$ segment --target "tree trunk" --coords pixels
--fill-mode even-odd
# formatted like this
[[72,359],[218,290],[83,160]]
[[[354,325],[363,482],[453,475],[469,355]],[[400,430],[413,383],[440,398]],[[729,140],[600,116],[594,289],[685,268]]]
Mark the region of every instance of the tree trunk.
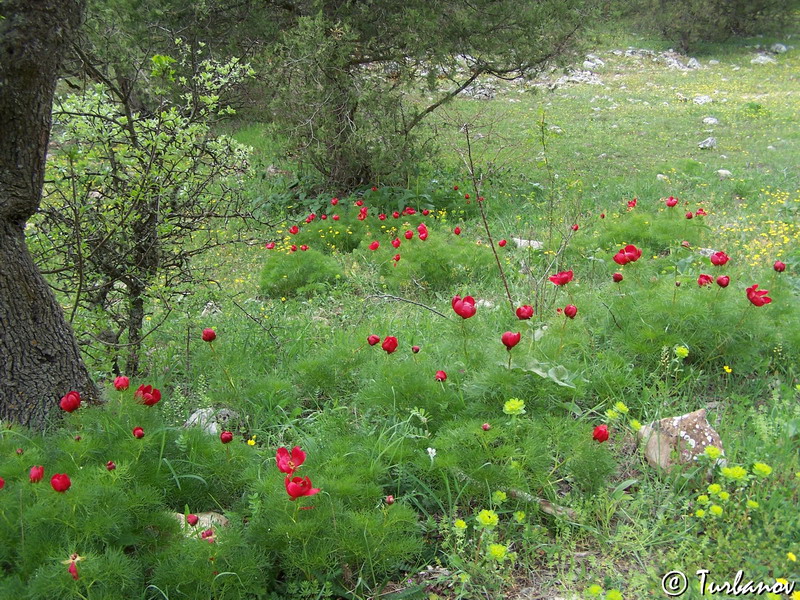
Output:
[[96,399],[97,391],[80,356],[74,336],[52,291],[35,266],[25,243],[25,222],[39,209],[49,137],[53,96],[61,62],[69,41],[79,26],[83,11],[83,0],[6,0],[2,5],[0,24],[0,179],[0,419],[10,419],[29,426],[43,427],[49,413],[58,408],[58,399],[68,391],[76,390],[87,400]]

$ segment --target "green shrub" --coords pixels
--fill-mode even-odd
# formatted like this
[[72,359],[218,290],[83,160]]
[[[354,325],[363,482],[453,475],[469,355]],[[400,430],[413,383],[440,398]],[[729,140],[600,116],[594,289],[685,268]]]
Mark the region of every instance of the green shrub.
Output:
[[271,298],[298,296],[310,296],[325,290],[328,286],[335,285],[342,275],[341,267],[335,259],[313,249],[286,253],[278,251],[270,254],[262,272],[260,289],[263,296]]
[[[411,240],[406,240],[401,236],[401,246],[395,250],[388,242],[381,241],[381,248],[373,253],[366,249],[378,263],[381,279],[389,290],[398,292],[417,291],[421,288],[427,291],[444,291],[467,284],[477,286],[481,280],[495,276],[496,268],[491,250],[487,246],[477,244],[473,241],[456,236],[448,231],[431,230],[427,240],[422,241],[416,236]],[[391,257],[399,253],[401,258],[395,265]]]

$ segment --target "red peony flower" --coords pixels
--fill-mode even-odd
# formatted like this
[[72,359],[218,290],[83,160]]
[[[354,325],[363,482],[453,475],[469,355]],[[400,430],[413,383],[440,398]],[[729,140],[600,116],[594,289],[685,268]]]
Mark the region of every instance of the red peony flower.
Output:
[[232,432],[228,431],[222,431],[220,434],[220,440],[223,444],[227,444],[231,442],[233,440],[233,436]]
[[507,240],[503,239],[502,239],[498,242],[498,246],[501,247],[501,248],[506,246],[507,244]]
[[414,208],[410,207],[406,207],[403,212],[403,214],[411,216],[412,215],[416,214],[416,210]]
[[702,208],[700,208],[695,212],[695,216],[707,216],[707,212]]
[[290,234],[294,235],[298,233],[299,231],[299,227],[296,225],[292,225],[288,230]]
[[394,211],[392,214],[392,217],[396,219],[400,217],[400,213],[398,211]]
[[601,213],[600,216],[601,219],[605,219],[605,213]]
[[719,251],[711,254],[710,259],[711,263],[715,266],[722,266],[726,264],[730,259],[730,258],[725,252]]
[[17,448],[16,450],[16,454],[20,456],[24,454],[24,449],[22,448]]
[[75,391],[69,391],[60,401],[60,405],[61,409],[65,411],[70,413],[76,410],[80,407],[81,403],[81,399],[79,393]]
[[332,217],[332,218],[334,221],[338,221],[340,220],[340,216],[338,214],[334,214]]
[[145,434],[143,429],[144,428],[136,426],[132,431],[133,435],[136,439],[140,439],[144,437]]
[[211,328],[205,328],[202,332],[202,340],[205,342],[212,342],[216,339],[216,335],[215,331]]
[[533,307],[529,305],[524,305],[516,308],[516,316],[521,320],[527,320],[533,317],[534,311]]
[[420,347],[416,345],[415,345],[413,346],[412,347],[412,353],[416,354],[420,352]]
[[509,331],[502,334],[501,339],[502,343],[506,346],[507,350],[509,351],[518,344],[521,338],[521,332],[514,333]]
[[372,192],[374,192],[378,191],[378,188],[374,186],[371,189]]
[[719,276],[716,278],[716,282],[718,286],[724,288],[728,286],[730,282],[730,277],[728,276]]
[[421,241],[425,241],[428,237],[428,233],[429,232],[425,231],[421,233],[420,232],[418,236]]
[[428,216],[430,214],[430,210],[428,209],[424,209],[422,212],[423,216]]
[[577,224],[573,224],[571,227],[572,230],[574,231],[578,231],[579,229],[579,225]]
[[74,580],[78,580],[79,579],[79,575],[77,569],[76,562],[72,560],[69,564],[68,571]]
[[291,475],[303,464],[306,458],[306,454],[299,446],[295,446],[291,451],[291,453],[284,447],[279,448],[276,453],[276,460],[279,471]]
[[157,404],[161,398],[160,390],[154,388],[150,385],[145,386],[141,385],[134,394],[134,398],[138,399],[142,403],[148,406],[151,406]]
[[298,249],[299,248],[295,245],[293,243],[290,247],[290,252],[296,252]]
[[379,220],[383,221],[386,220],[387,216],[385,213],[380,213],[378,216]]
[[443,382],[447,379],[447,375],[445,371],[441,370],[440,370],[436,372],[435,376],[435,380],[439,382]]
[[488,423],[484,423],[482,426],[482,430],[484,431],[488,431],[491,429],[491,425]]
[[671,196],[666,199],[665,203],[667,207],[675,207],[678,203],[678,199],[675,198]]
[[335,206],[339,203],[339,199],[335,197],[331,199],[331,205]]
[[376,335],[372,335],[368,336],[367,340],[370,346],[373,346],[380,342],[380,337]]
[[108,471],[112,471],[116,469],[116,464],[112,461],[108,461],[105,465]]
[[117,391],[125,391],[129,388],[130,382],[129,378],[125,376],[119,376],[114,379],[113,385]]
[[186,517],[186,522],[191,526],[196,526],[199,521],[199,519],[197,515],[193,514],[188,514]]
[[458,191],[459,187],[458,185],[454,185],[453,188],[454,191]]
[[467,296],[462,299],[460,296],[454,296],[451,302],[453,310],[464,319],[470,318],[476,314],[476,309],[474,297]]
[[576,315],[578,311],[577,307],[574,305],[570,304],[566,306],[565,306],[563,310],[564,313],[568,318],[573,319]]
[[309,246],[304,244],[305,245],[301,245],[300,248],[301,251],[307,251],[309,248]]
[[57,492],[63,493],[67,491],[71,486],[71,480],[67,474],[54,474],[51,478],[51,485],[53,489]]
[[631,262],[635,262],[641,257],[642,253],[641,249],[638,249],[635,245],[629,244],[615,254],[613,258],[614,262],[622,266]]
[[461,233],[461,228],[457,226],[456,226],[453,231],[455,235],[460,235]]
[[392,336],[387,336],[384,340],[382,344],[382,348],[389,354],[395,352],[398,346],[398,341],[396,337]]
[[632,209],[636,207],[638,202],[638,198],[634,198],[626,203],[629,209]]
[[313,488],[309,477],[302,478],[300,477],[291,477],[291,475],[287,475],[285,479],[285,488],[292,501],[293,501],[300,497],[316,495],[321,490],[318,488]]
[[759,307],[763,306],[772,302],[772,299],[765,295],[770,292],[767,290],[758,290],[758,283],[746,289],[747,296],[751,303],[756,306]]
[[385,498],[385,503],[388,505],[392,505],[395,503],[395,499],[393,495],[387,495]]
[[691,211],[689,211],[685,214],[685,218],[687,219],[691,219],[695,216],[694,215]]
[[784,272],[786,268],[786,264],[779,260],[776,260],[773,265],[773,269],[777,272]]
[[395,263],[399,262],[400,258],[401,258],[400,254],[395,254],[397,255],[394,255],[393,259]]
[[401,242],[399,238],[396,238],[391,241],[391,245],[396,249],[401,245]]
[[622,274],[617,272],[612,275],[613,282],[619,283],[622,282],[624,278]]
[[361,207],[362,207],[364,203],[362,199],[358,199],[355,203],[356,206]]
[[5,480],[1,477],[0,478],[0,489],[1,491],[4,487],[5,485]]
[[609,437],[609,431],[607,425],[603,424],[595,427],[593,433],[593,439],[600,443],[607,441]]
[[470,199],[470,194],[468,193],[467,192],[464,196],[465,199],[468,200]]
[[327,220],[327,215],[325,214],[323,214],[320,216],[321,220]]
[[377,250],[380,246],[380,243],[376,240],[377,241],[373,241],[369,246],[369,249],[373,251]]
[[713,283],[713,278],[709,275],[705,274],[701,274],[698,278],[697,283],[698,281],[698,285],[702,287],[710,284]]
[[43,479],[44,473],[44,466],[33,466],[30,470],[29,477],[30,483],[37,483]]
[[404,234],[405,239],[410,240],[413,238],[414,234],[414,232],[410,230],[407,230]]
[[572,281],[574,274],[572,270],[560,272],[555,275],[550,276],[549,280],[556,285],[559,286],[565,285]]

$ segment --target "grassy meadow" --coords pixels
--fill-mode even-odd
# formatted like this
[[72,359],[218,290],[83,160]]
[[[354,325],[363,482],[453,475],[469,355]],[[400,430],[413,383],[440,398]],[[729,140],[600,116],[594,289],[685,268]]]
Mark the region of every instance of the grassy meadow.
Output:
[[[0,433],[2,527],[0,597],[43,598],[453,599],[664,598],[664,574],[680,570],[688,576],[685,598],[701,598],[697,569],[708,569],[710,582],[732,581],[738,569],[756,583],[800,580],[800,457],[800,127],[800,56],[794,37],[749,39],[704,48],[694,69],[670,68],[670,60],[688,62],[659,41],[608,35],[593,50],[592,82],[551,85],[564,71],[531,82],[493,82],[493,99],[462,98],[434,115],[427,132],[441,150],[404,188],[372,185],[349,195],[304,193],[307,174],[261,123],[238,123],[233,136],[254,148],[250,195],[274,226],[259,231],[257,240],[220,247],[197,259],[204,280],[191,288],[147,342],[142,376],[132,377],[128,391],[116,391],[103,360],[91,363],[109,398],[105,406],[81,408],[41,435],[13,427]],[[723,442],[725,464],[713,450],[666,473],[648,464],[636,439],[639,426],[704,408]],[[199,408],[229,409],[232,442],[182,424]],[[299,446],[308,456],[296,472],[278,471],[275,451]],[[179,517],[213,511],[230,521],[203,534]],[[309,477],[315,493],[292,500],[286,477]],[[162,390],[154,407],[134,402],[134,390],[145,383]],[[73,487],[63,495],[46,486],[52,473],[69,473]],[[475,298],[475,313],[465,319],[454,310],[453,296]],[[767,64],[750,63],[776,41],[790,47]],[[622,266],[612,258],[630,244],[642,253]],[[748,301],[747,288],[769,291],[770,304]],[[29,468],[44,464],[46,481],[29,484]],[[158,303],[148,306],[148,321],[157,322],[167,313]],[[77,581],[66,572],[72,554],[81,556]],[[569,270],[575,278],[558,286],[549,277]],[[519,319],[515,310],[527,304],[535,311],[530,319]],[[503,332],[520,333],[519,343],[506,348]],[[717,267],[708,256],[718,250],[730,261]],[[204,327],[216,331],[212,343],[200,338]],[[712,136],[715,148],[697,147]]]

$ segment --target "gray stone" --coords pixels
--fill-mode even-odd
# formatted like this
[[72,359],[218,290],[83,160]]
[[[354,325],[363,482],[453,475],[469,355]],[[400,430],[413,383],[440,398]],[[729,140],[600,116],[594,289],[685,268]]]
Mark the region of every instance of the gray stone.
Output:
[[750,63],[756,65],[761,65],[777,63],[775,59],[767,55],[760,55],[750,61]]
[[702,105],[713,102],[713,100],[710,96],[706,95],[701,95],[693,98],[693,103],[700,105]]
[[715,148],[717,144],[716,138],[712,137],[709,137],[697,144],[700,149],[708,149]]
[[782,54],[786,52],[787,52],[787,47],[783,44],[779,43],[775,43],[770,47],[770,51],[776,54]]
[[709,125],[717,125],[719,122],[717,118],[713,117],[706,117],[703,119],[703,123]]
[[690,58],[686,65],[689,69],[697,69],[701,68],[701,65],[699,61],[695,58]]
[[717,170],[717,176],[718,174],[720,180],[724,180],[730,178],[731,178],[732,174],[731,171],[724,169],[719,169],[721,170]]
[[715,59],[711,59],[713,60],[709,60],[709,65],[716,65],[720,64],[720,61]]
[[216,410],[212,408],[196,409],[182,427],[187,428],[197,426],[201,427],[205,432],[214,435],[220,434],[221,426],[225,426],[229,423],[238,419],[238,414],[227,409]]
[[539,250],[543,249],[543,242],[535,240],[531,240],[519,238],[512,237],[511,240],[520,248],[530,248],[535,250]]
[[[699,456],[703,454],[707,446],[714,446],[724,453],[722,441],[719,435],[711,426],[706,417],[706,408],[677,417],[666,418],[649,424],[642,427],[637,434],[641,442],[645,445],[644,452],[649,464],[654,467],[670,471],[675,464],[688,464],[697,460]],[[724,459],[720,458],[716,460],[720,464],[725,464]]]

